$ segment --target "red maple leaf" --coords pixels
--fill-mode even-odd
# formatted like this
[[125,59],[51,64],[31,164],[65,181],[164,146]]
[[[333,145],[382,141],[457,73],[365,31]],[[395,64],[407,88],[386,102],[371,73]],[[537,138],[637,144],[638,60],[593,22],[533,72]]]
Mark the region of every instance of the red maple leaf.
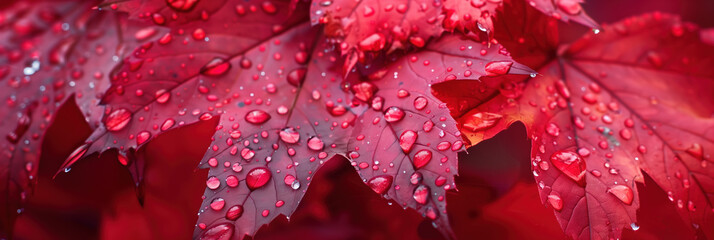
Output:
[[[541,39],[558,39],[546,36],[548,25],[525,24],[523,28],[495,37],[511,50],[516,59],[538,69],[539,76],[530,79],[516,78],[484,79],[492,86],[470,94],[463,93],[445,101],[456,110],[462,133],[474,144],[491,137],[517,120],[525,122],[532,142],[532,165],[543,203],[552,208],[566,235],[575,238],[619,238],[623,228],[638,229],[636,211],[640,205],[635,182],[644,182],[643,170],[666,192],[680,214],[696,230],[710,237],[713,230],[707,222],[712,221],[712,192],[711,177],[714,173],[710,165],[711,157],[707,150],[714,147],[712,109],[708,99],[714,92],[714,72],[710,69],[714,47],[700,41],[700,34],[696,26],[683,22],[672,16],[656,13],[625,20],[604,28],[601,34],[589,34],[571,45],[564,46],[559,50]],[[434,87],[440,97],[443,90],[461,87],[457,81]],[[528,10],[519,14],[530,20]],[[461,100],[469,103],[460,109]],[[536,18],[529,23],[542,21]]]
[[[360,73],[343,80],[341,68],[343,61],[333,44],[319,35],[318,29],[310,26],[307,18],[297,13],[290,15],[290,2],[239,2],[252,11],[245,13],[221,6],[235,4],[230,2],[200,2],[173,20],[182,24],[161,23],[173,30],[151,44],[146,44],[135,50],[111,76],[112,85],[102,99],[107,108],[100,127],[90,137],[68,160],[62,168],[67,169],[83,156],[112,149],[119,149],[119,161],[130,168],[138,184],[143,180],[144,160],[134,157],[133,151],[161,133],[179,126],[220,117],[212,143],[202,162],[202,167],[210,168],[195,237],[212,237],[253,235],[258,229],[280,215],[290,216],[304,194],[313,175],[324,162],[336,155],[348,158],[366,183],[376,192],[404,207],[414,208],[433,221],[447,237],[451,232],[445,212],[445,190],[454,189],[453,177],[457,172],[456,154],[463,146],[455,122],[443,104],[431,95],[429,86],[438,82],[510,74],[532,74],[530,69],[513,61],[500,45],[473,42],[454,35],[444,36],[434,45],[416,53],[397,53],[379,65],[360,65]],[[189,30],[191,12],[206,12],[201,4],[220,11],[196,20],[228,24],[236,28],[254,28],[255,34],[239,35],[205,29],[196,37],[197,29]]]
[[131,23],[115,13],[91,11],[92,3],[54,2],[28,3],[19,1],[5,11],[0,26],[0,36],[3,40],[0,49],[0,78],[4,83],[7,90],[0,93],[6,104],[0,112],[5,119],[0,125],[4,137],[0,145],[2,152],[0,162],[3,166],[0,175],[0,182],[2,197],[0,211],[2,215],[1,234],[9,234],[13,220],[21,211],[22,204],[32,192],[32,187],[36,180],[41,143],[46,129],[53,120],[58,107],[71,99],[78,105],[91,125],[98,125],[103,107],[98,105],[99,99],[109,86],[106,76],[113,70],[114,63],[130,50],[151,37],[160,30],[136,23]]

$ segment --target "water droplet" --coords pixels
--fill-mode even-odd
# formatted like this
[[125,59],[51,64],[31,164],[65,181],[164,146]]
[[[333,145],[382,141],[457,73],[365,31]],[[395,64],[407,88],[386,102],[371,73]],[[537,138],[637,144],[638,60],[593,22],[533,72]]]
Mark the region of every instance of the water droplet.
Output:
[[[218,240],[231,239],[233,235],[234,231],[234,224],[224,223],[212,227],[206,230],[201,234],[200,239],[203,240]],[[179,2],[183,2],[185,1],[181,1]],[[185,2],[189,2],[191,1],[187,1]]]
[[243,206],[241,205],[234,205],[227,210],[225,217],[227,219],[233,221],[241,217],[243,213]]
[[442,185],[446,184],[447,180],[446,178],[442,176],[438,176],[435,180],[435,185],[439,187],[444,186]]
[[248,112],[245,117],[245,120],[250,123],[255,124],[261,124],[269,120],[271,117],[267,112],[260,110],[255,110]]
[[180,12],[184,12],[192,10],[194,6],[198,3],[198,0],[166,0],[167,5],[173,9]]
[[168,102],[171,96],[171,93],[164,89],[160,89],[155,92],[156,101],[161,104]]
[[275,14],[277,11],[277,7],[270,1],[264,1],[261,5],[262,10],[269,14]]
[[204,75],[211,76],[219,76],[224,74],[227,73],[231,66],[230,62],[229,62],[222,58],[215,58],[201,68],[200,72]]
[[230,176],[226,177],[226,183],[229,187],[234,188],[238,186],[239,182],[238,178],[234,175],[228,175]]
[[255,155],[255,151],[249,148],[245,148],[241,150],[241,155],[243,159],[248,160],[252,159]]
[[280,139],[285,142],[288,143],[293,144],[298,142],[300,138],[300,134],[294,129],[296,128],[288,127],[283,129],[279,132]]
[[356,84],[352,85],[351,89],[354,94],[354,96],[358,99],[362,101],[367,102],[372,98],[377,89],[375,85],[369,82],[363,82]]
[[104,122],[105,127],[109,131],[119,131],[123,129],[127,126],[131,119],[131,114],[129,110],[125,108],[120,108],[113,111],[105,117]]
[[576,15],[580,13],[582,9],[578,1],[574,0],[559,0],[558,2],[557,0],[557,5],[560,10],[570,15]]
[[211,209],[218,211],[222,210],[225,205],[225,203],[224,199],[219,197],[219,198],[214,198],[210,204]]
[[421,96],[414,99],[414,105],[415,109],[419,110],[423,110],[427,105],[428,103],[428,99],[426,99],[426,98]]
[[217,177],[213,176],[211,176],[206,180],[206,184],[208,188],[214,190],[220,187],[220,181]]
[[487,76],[495,76],[504,75],[508,73],[513,63],[514,62],[508,61],[493,61],[495,62],[490,62],[486,64],[485,69]]
[[698,143],[694,143],[685,151],[692,156],[697,159],[702,159],[703,155],[703,151],[702,146]]
[[385,36],[380,33],[375,33],[365,38],[361,41],[359,42],[359,46],[360,50],[365,51],[379,51],[383,49],[384,49],[386,42]]
[[287,80],[291,85],[296,86],[296,87],[301,85],[304,81],[306,75],[307,69],[305,68],[298,68],[289,72],[287,76]]
[[632,132],[628,129],[621,129],[619,133],[619,134],[624,140],[628,140],[632,138]]
[[476,132],[484,130],[494,126],[503,116],[498,114],[493,113],[483,112],[479,112],[474,114],[473,114],[464,119],[463,127],[473,132]]
[[551,194],[547,196],[549,198],[547,199],[550,205],[557,211],[558,211],[562,210],[563,206],[563,201],[559,195],[555,194]]
[[405,116],[405,112],[402,109],[395,106],[392,106],[387,109],[384,114],[384,117],[386,121],[391,123],[399,121]]
[[608,189],[608,193],[610,193],[616,197],[624,203],[630,206],[634,198],[634,196],[633,192],[631,188],[627,186],[618,184],[613,186]]
[[413,197],[416,202],[422,204],[426,204],[428,200],[430,194],[430,190],[428,186],[424,185],[419,185],[419,187],[418,185],[414,191],[413,196]]
[[388,175],[379,175],[381,176],[376,176],[369,180],[367,183],[370,188],[378,194],[383,194],[387,192],[391,186],[393,179],[393,177]]
[[324,144],[322,140],[317,137],[312,137],[308,139],[308,148],[310,148],[312,150],[319,151],[323,149],[324,148]]
[[416,141],[417,137],[418,137],[416,132],[411,130],[407,130],[402,133],[399,139],[399,144],[404,153],[409,153],[413,145]]
[[559,136],[560,128],[554,123],[549,123],[546,128],[546,132],[550,135],[554,137],[555,137]]
[[192,37],[196,40],[204,40],[206,36],[206,35],[205,31],[201,28],[196,28],[192,34]]
[[164,131],[165,131],[169,129],[175,125],[175,120],[174,120],[170,118],[168,120],[167,118],[163,124],[162,123],[161,130]]
[[584,160],[574,152],[565,150],[561,150],[556,152],[552,154],[550,160],[553,165],[567,176],[576,182],[580,182],[583,178],[585,174],[586,168],[586,164]]
[[425,166],[429,163],[432,158],[432,153],[430,150],[424,149],[419,151],[414,155],[413,159],[413,163],[416,169],[419,169]]
[[270,170],[264,167],[258,167],[249,171],[246,177],[246,183],[248,187],[252,190],[254,190],[264,186],[271,178],[271,174]]
[[410,179],[410,183],[414,185],[420,184],[423,178],[423,176],[422,174],[418,172],[414,172],[411,176]]
[[640,225],[639,227],[636,223],[631,223],[630,225],[632,230],[635,231],[639,230],[640,229]]
[[151,133],[147,131],[143,131],[139,133],[138,133],[136,137],[136,141],[137,145],[139,145],[144,143],[151,137]]

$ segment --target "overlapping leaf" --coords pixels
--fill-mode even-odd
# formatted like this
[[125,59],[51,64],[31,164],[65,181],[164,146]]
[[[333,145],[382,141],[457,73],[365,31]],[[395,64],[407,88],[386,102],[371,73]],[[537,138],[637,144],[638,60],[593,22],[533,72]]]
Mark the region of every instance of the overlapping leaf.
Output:
[[5,15],[8,20],[1,25],[2,30],[0,34],[3,44],[0,48],[0,78],[7,89],[1,93],[6,105],[0,110],[0,114],[5,120],[0,125],[4,137],[1,144],[2,150],[0,161],[3,165],[1,175],[2,195],[2,233],[9,235],[14,217],[22,211],[22,203],[31,194],[39,158],[39,147],[46,129],[53,119],[58,107],[73,96],[86,118],[91,124],[96,125],[102,114],[103,107],[98,106],[99,98],[109,86],[107,76],[128,48],[132,48],[152,36],[128,34],[125,32],[159,31],[155,29],[144,29],[139,25],[127,22],[125,18],[113,13],[90,11],[93,3],[53,2],[42,2],[38,3],[16,3]]
[[[120,152],[129,152],[166,130],[205,119],[221,117],[212,144],[204,158],[202,166],[210,169],[195,237],[241,237],[250,235],[279,215],[289,216],[295,209],[321,163],[335,155],[344,156],[351,160],[365,182],[375,191],[405,207],[411,207],[433,220],[443,233],[450,234],[448,219],[445,215],[444,191],[454,188],[453,177],[456,172],[456,152],[462,149],[459,133],[447,110],[428,90],[430,84],[461,78],[476,79],[483,75],[530,74],[532,70],[513,62],[502,47],[471,42],[455,36],[444,37],[439,43],[421,52],[384,62],[384,66],[360,67],[364,72],[343,80],[341,68],[343,62],[330,41],[319,39],[317,31],[304,23],[295,25],[300,16],[282,19],[285,31],[274,36],[260,36],[249,39],[228,35],[207,36],[203,38],[179,40],[182,32],[176,32],[138,49],[112,77],[112,86],[103,100],[111,110],[106,111],[102,125],[67,163],[66,168],[83,155],[116,147]],[[255,19],[270,17],[273,13],[256,11],[246,15]],[[132,165],[132,158],[120,158],[127,165]],[[286,3],[276,11],[289,11]],[[264,30],[273,29],[271,24],[262,24]],[[250,20],[232,24],[253,24]]]
[[711,236],[712,204],[710,200],[713,192],[711,158],[707,151],[714,146],[711,96],[714,83],[714,74],[711,70],[713,47],[701,42],[696,26],[680,22],[677,18],[660,13],[634,18],[606,27],[600,35],[590,34],[554,55],[555,49],[548,51],[544,44],[527,40],[533,32],[511,32],[512,41],[501,41],[517,53],[519,48],[528,49],[532,53],[542,52],[541,57],[524,61],[538,68],[541,75],[531,79],[490,79],[502,89],[485,91],[485,95],[476,94],[471,98],[479,100],[478,104],[458,119],[463,133],[474,144],[488,138],[516,121],[523,121],[527,126],[533,142],[532,153],[533,172],[540,189],[542,201],[553,209],[558,220],[567,235],[574,238],[618,238],[623,228],[638,229],[635,214],[640,202],[634,182],[643,182],[642,171],[648,173],[668,194],[672,204],[696,231]]

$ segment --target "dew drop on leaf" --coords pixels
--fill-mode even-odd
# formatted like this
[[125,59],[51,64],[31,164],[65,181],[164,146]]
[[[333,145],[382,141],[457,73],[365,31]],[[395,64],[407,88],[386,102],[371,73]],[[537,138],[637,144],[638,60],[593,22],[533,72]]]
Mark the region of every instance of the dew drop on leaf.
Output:
[[271,173],[268,168],[262,167],[258,167],[249,171],[246,177],[246,183],[248,187],[252,190],[254,190],[264,186],[271,178]]
[[225,218],[229,220],[234,221],[242,216],[244,210],[242,205],[234,205],[228,209],[226,213]]
[[147,131],[143,131],[139,133],[138,133],[136,137],[137,146],[138,145],[145,143],[151,136],[151,133]]
[[424,185],[418,185],[414,191],[413,196],[413,197],[416,202],[422,204],[426,204],[430,194],[430,190],[428,186]]
[[419,110],[423,110],[427,105],[428,104],[428,100],[424,97],[421,97],[421,96],[414,99],[414,105],[415,109]]
[[471,131],[476,132],[484,130],[493,127],[502,117],[502,115],[493,113],[483,112],[479,112],[466,117],[463,121],[463,127]]
[[565,150],[561,150],[556,152],[552,154],[550,159],[553,166],[554,166],[567,176],[573,180],[577,182],[581,181],[585,174],[586,168],[586,164],[584,160],[574,152]]
[[280,139],[284,142],[292,144],[296,143],[299,141],[300,137],[299,133],[295,130],[295,128],[290,127],[282,129],[279,133]]
[[413,160],[414,165],[416,169],[419,169],[425,166],[429,163],[432,158],[432,153],[430,150],[424,149],[419,151],[414,155]]
[[120,108],[111,112],[104,120],[104,124],[108,131],[119,131],[123,129],[127,126],[131,119],[131,114],[128,109],[124,108]]
[[628,205],[632,205],[631,204],[634,198],[634,196],[633,192],[631,188],[627,186],[618,184],[613,186],[609,188],[607,192],[613,195],[619,199],[619,200]]
[[487,76],[498,76],[507,74],[510,70],[510,69],[513,64],[513,62],[509,61],[493,61],[495,62],[490,62],[486,64],[485,69]]
[[264,123],[270,119],[271,117],[267,112],[260,110],[255,110],[248,112],[245,117],[245,120],[250,123],[255,124],[260,124]]
[[200,72],[204,75],[211,76],[220,76],[228,72],[228,71],[231,67],[231,63],[222,58],[215,58],[212,60],[204,66],[202,67]]
[[384,114],[384,117],[387,122],[393,123],[402,120],[405,115],[405,113],[401,108],[394,106],[392,106],[387,109]]
[[414,185],[420,184],[423,178],[423,175],[419,172],[414,172],[410,177],[410,183]]
[[319,151],[323,149],[324,145],[323,141],[317,137],[312,137],[308,139],[308,148],[310,148],[312,150]]
[[218,211],[222,210],[225,205],[225,203],[224,199],[219,197],[212,200],[210,204],[211,209]]
[[216,240],[231,239],[233,235],[234,229],[234,224],[224,223],[212,227],[206,230],[201,234],[200,239],[203,240]]
[[555,194],[551,194],[547,196],[548,203],[557,211],[558,211],[562,210],[563,206],[563,201],[560,196],[559,196]]
[[417,137],[418,137],[416,132],[411,130],[407,130],[402,133],[399,139],[399,144],[404,153],[409,153],[411,150],[413,145],[416,141]]
[[388,175],[379,175],[381,176],[376,176],[371,179],[367,182],[368,186],[375,192],[380,195],[386,193],[392,185],[393,177]]

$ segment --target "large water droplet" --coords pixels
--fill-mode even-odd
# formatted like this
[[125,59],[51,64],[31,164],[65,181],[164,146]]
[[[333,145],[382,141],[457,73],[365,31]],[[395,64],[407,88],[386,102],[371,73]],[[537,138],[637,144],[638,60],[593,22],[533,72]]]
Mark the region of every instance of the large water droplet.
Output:
[[137,145],[139,145],[144,143],[151,137],[151,133],[147,131],[143,131],[139,133],[138,133],[136,137],[136,141]]
[[399,121],[405,116],[405,112],[400,108],[395,106],[392,106],[387,109],[384,114],[384,117],[386,121],[391,123]]
[[219,76],[224,74],[227,73],[231,66],[230,62],[229,62],[222,58],[215,58],[201,68],[200,72],[204,75],[211,76]]
[[254,190],[264,186],[271,178],[271,174],[270,170],[264,167],[258,167],[249,171],[246,177],[246,183],[248,187],[252,190]]
[[173,9],[180,12],[184,12],[192,10],[194,6],[198,3],[199,0],[166,0],[167,5]]
[[201,234],[200,239],[203,240],[227,240],[232,238],[234,231],[234,224],[224,223],[212,227],[206,230]]
[[248,112],[245,117],[245,120],[250,123],[255,124],[261,124],[269,120],[271,117],[267,112],[260,110],[255,110]]
[[296,87],[301,85],[304,81],[306,75],[307,69],[305,68],[298,68],[289,72],[287,76],[287,80],[291,85],[296,86]]
[[551,194],[546,197],[548,197],[548,201],[553,208],[557,211],[558,211],[562,210],[563,206],[563,201],[560,196],[559,196],[556,194]]
[[471,131],[476,132],[484,130],[494,126],[503,116],[498,114],[493,113],[483,112],[479,112],[469,116],[464,119],[463,127]]
[[225,201],[224,199],[219,197],[212,200],[210,204],[211,209],[218,211],[222,210],[225,205]]
[[418,185],[414,191],[413,196],[413,197],[416,202],[422,204],[426,204],[428,200],[430,194],[430,190],[428,186],[424,185],[419,185],[419,187]]
[[227,219],[233,221],[241,217],[243,213],[243,209],[242,205],[234,205],[227,210],[225,217]]
[[399,139],[399,144],[405,154],[411,151],[413,145],[416,141],[417,137],[418,137],[416,132],[411,130],[407,130],[402,133]]
[[323,149],[324,145],[323,141],[317,137],[312,137],[308,139],[308,148],[312,150],[319,151]]
[[490,62],[486,64],[485,69],[487,76],[495,76],[504,75],[508,73],[513,63],[514,62],[508,61],[493,61],[495,62]]
[[300,134],[295,130],[295,128],[290,127],[282,129],[279,133],[280,139],[285,142],[288,143],[293,144],[298,142],[300,138]]
[[610,193],[616,197],[624,203],[630,206],[634,198],[634,196],[633,192],[631,188],[627,186],[618,184],[613,186],[608,189],[608,193]]
[[377,193],[381,195],[387,192],[391,186],[393,179],[393,177],[388,175],[383,175],[379,176],[376,176],[369,180],[367,183],[370,188]]
[[577,182],[581,181],[585,175],[586,169],[586,164],[584,160],[578,155],[574,152],[565,150],[561,150],[556,152],[552,154],[550,160],[553,165],[567,176]]
[[413,162],[416,169],[419,169],[425,166],[429,163],[432,158],[432,153],[430,150],[424,149],[419,151],[414,155]]
[[119,131],[123,129],[127,126],[131,119],[131,114],[129,110],[125,108],[120,108],[113,111],[105,117],[104,122],[105,127],[109,131]]
[[414,99],[414,105],[415,109],[419,110],[423,110],[427,105],[428,103],[428,99],[426,99],[426,98],[421,96]]
[[375,85],[369,82],[363,82],[356,84],[352,85],[351,89],[354,94],[356,98],[362,101],[367,102],[372,98],[377,89]]
[[383,49],[384,49],[386,42],[386,38],[380,33],[375,33],[365,38],[361,41],[359,42],[359,46],[360,50],[365,51],[379,51]]

